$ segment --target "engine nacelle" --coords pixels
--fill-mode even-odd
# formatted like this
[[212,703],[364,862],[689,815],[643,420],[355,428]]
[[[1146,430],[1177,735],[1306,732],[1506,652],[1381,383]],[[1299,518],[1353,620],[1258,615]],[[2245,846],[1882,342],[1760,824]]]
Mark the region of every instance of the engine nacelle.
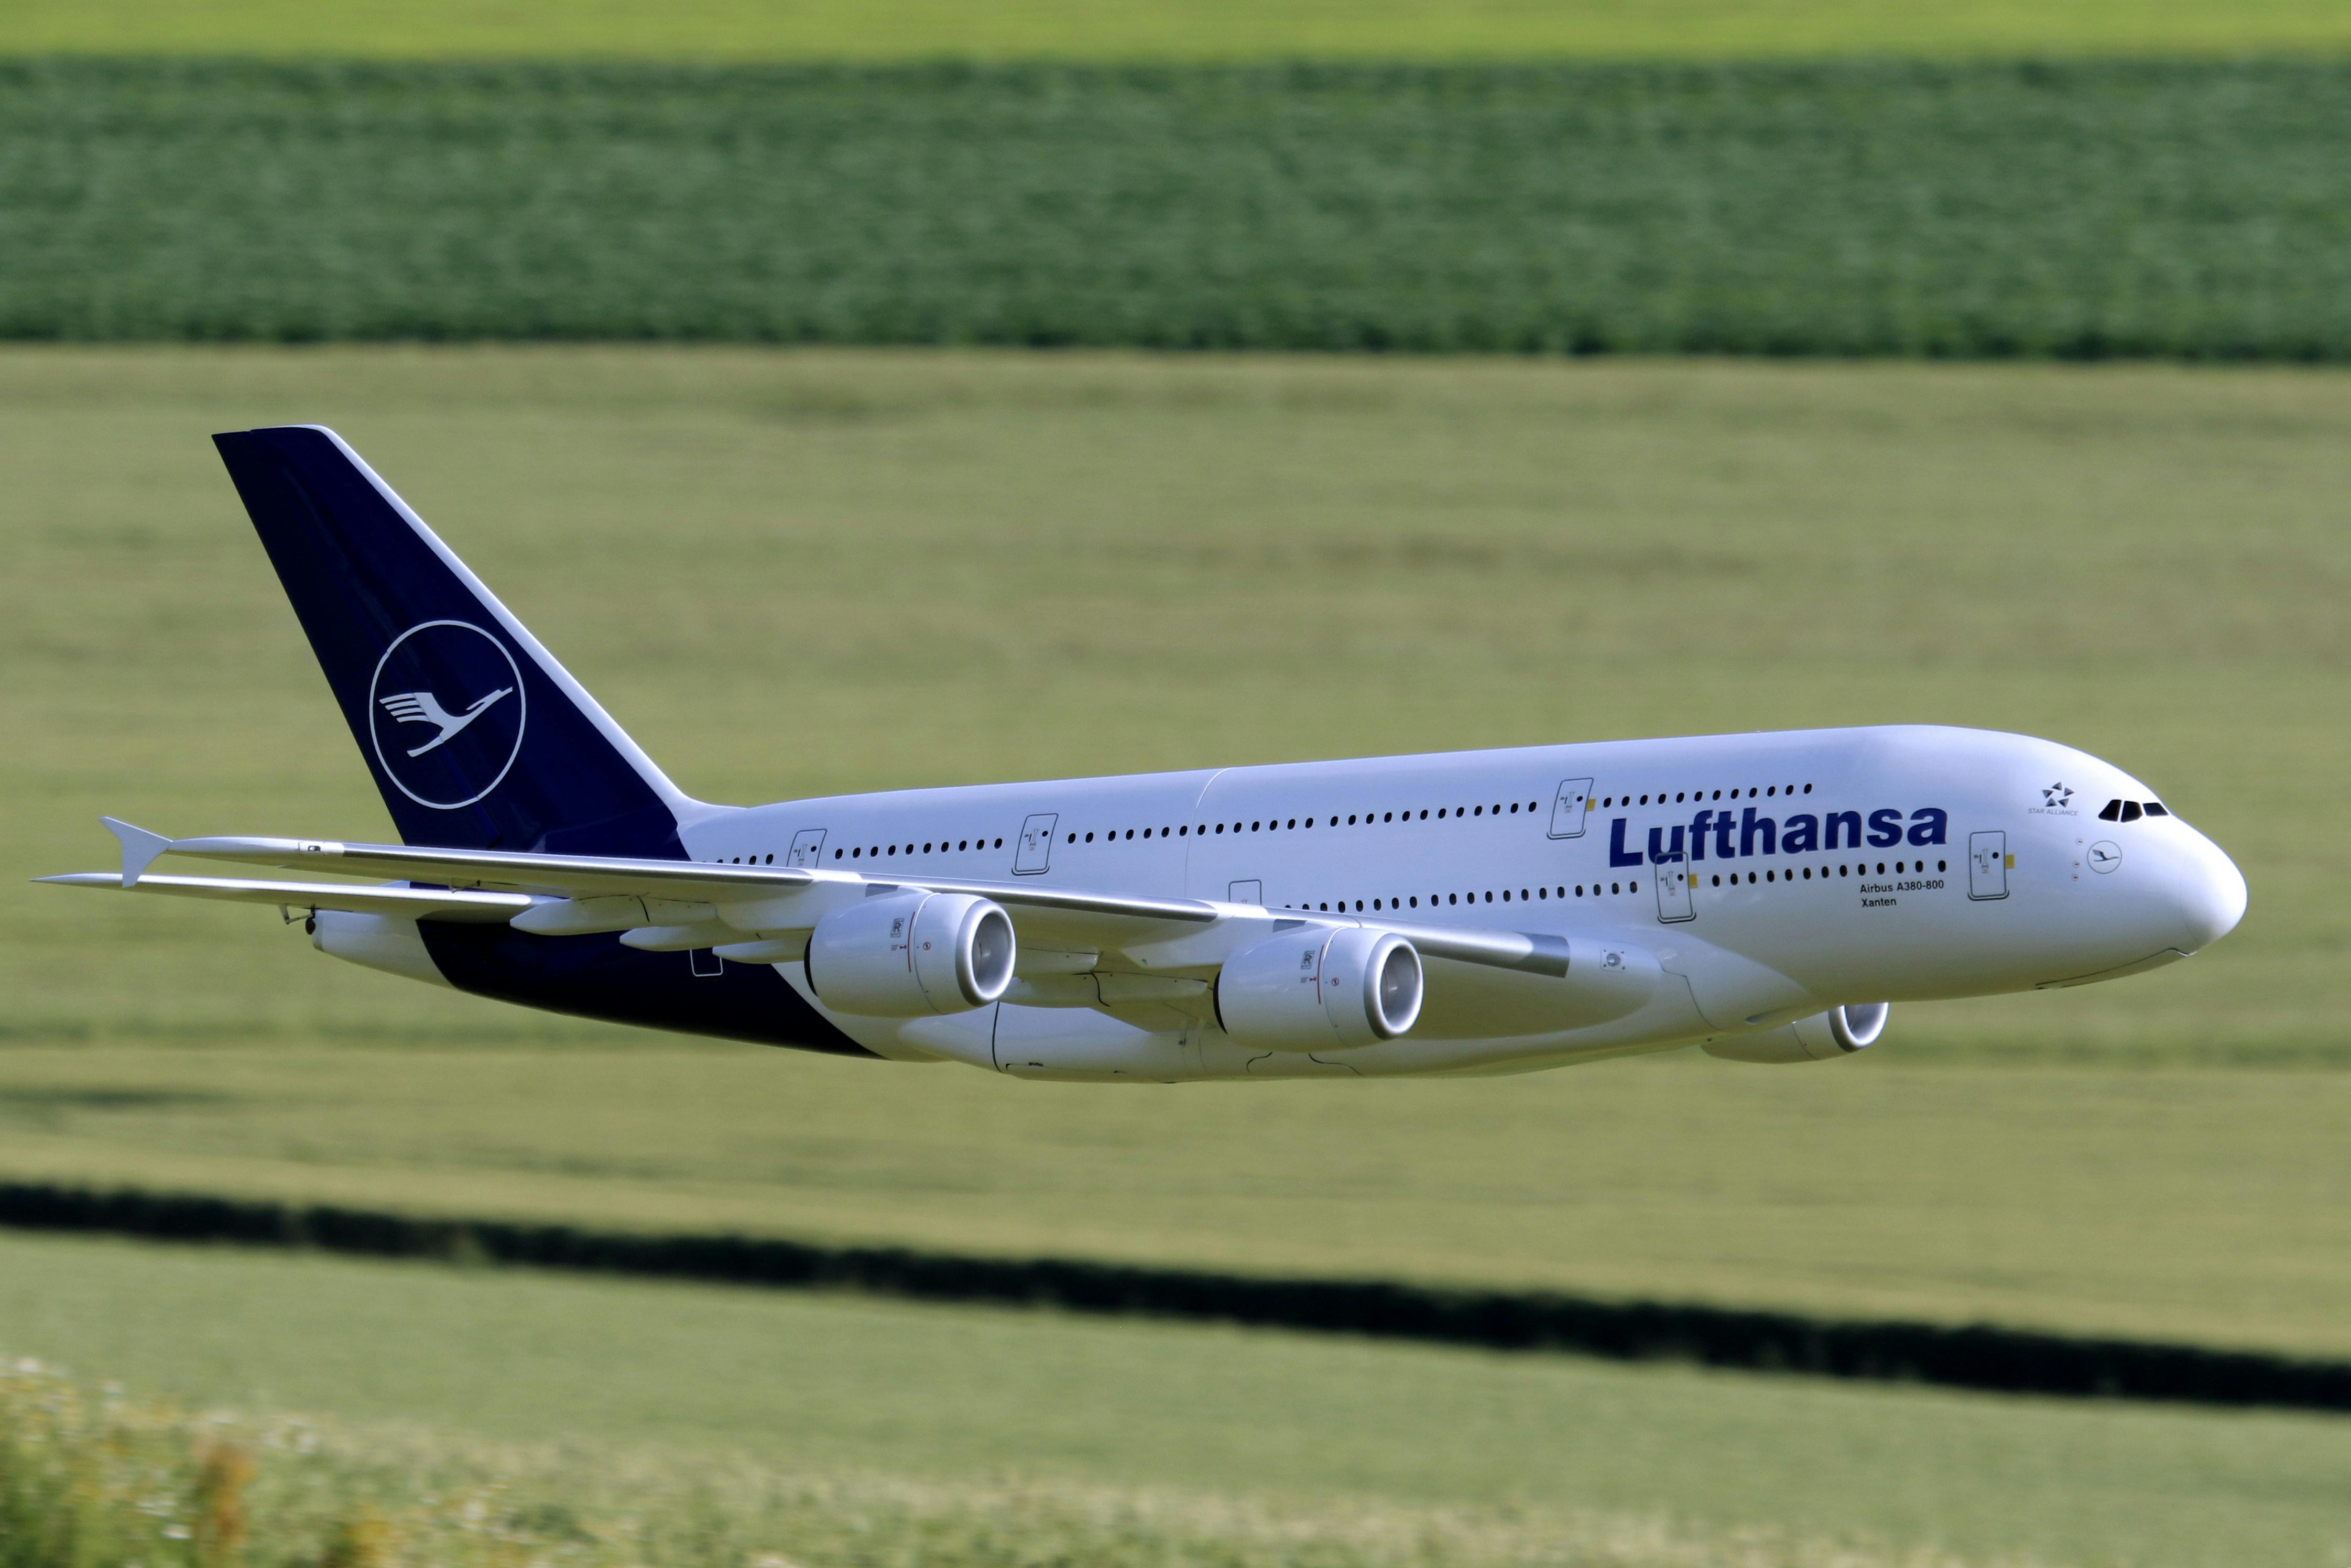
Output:
[[968,894],[902,891],[871,897],[826,915],[810,935],[806,961],[808,978],[820,1002],[840,1012],[869,1016],[908,1018],[967,1011],[998,1000],[1012,980],[1016,951],[1014,929],[1007,913],[992,901]]
[[1417,1021],[1423,996],[1423,971],[1416,949],[1400,936],[1364,929],[1305,926],[1254,945],[1224,962],[1214,997],[1220,1026],[1237,1043],[1264,1049],[1301,1051],[1358,1046],[1402,1036]]
[[1725,1060],[1771,1064],[1831,1060],[1866,1049],[1882,1036],[1890,1013],[1890,1003],[1848,1004],[1802,1019],[1775,1030],[1708,1041],[1701,1048],[1708,1053]]
[[415,920],[383,914],[315,910],[305,924],[316,949],[360,966],[445,987],[450,985],[427,950]]

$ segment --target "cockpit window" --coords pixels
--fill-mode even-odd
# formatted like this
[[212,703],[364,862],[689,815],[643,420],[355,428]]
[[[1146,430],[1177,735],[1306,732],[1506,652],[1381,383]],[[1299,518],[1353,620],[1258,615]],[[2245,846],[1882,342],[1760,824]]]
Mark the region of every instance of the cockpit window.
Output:
[[2124,802],[2117,799],[2109,800],[2098,814],[2099,820],[2110,821],[2121,821],[2121,814]]
[[2149,801],[2145,803],[2145,812],[2149,817],[2160,817],[2169,815],[2167,808],[2159,801]]
[[2138,821],[2143,813],[2142,806],[2137,802],[2126,800],[2122,804],[2121,821],[2125,822]]
[[2150,801],[2143,803],[2116,799],[2111,800],[2097,813],[2100,821],[2126,822],[2138,821],[2143,815],[2152,817],[2169,815],[2168,810],[2158,802]]

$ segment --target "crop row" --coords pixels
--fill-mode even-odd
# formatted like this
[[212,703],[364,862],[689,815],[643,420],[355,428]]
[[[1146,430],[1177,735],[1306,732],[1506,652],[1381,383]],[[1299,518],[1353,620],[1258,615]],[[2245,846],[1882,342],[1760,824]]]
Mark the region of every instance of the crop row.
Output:
[[646,339],[1308,350],[2350,359],[2351,350],[2351,66],[2323,63],[1844,64],[1688,67],[845,68],[281,65],[62,60],[0,64],[0,337],[78,340]]

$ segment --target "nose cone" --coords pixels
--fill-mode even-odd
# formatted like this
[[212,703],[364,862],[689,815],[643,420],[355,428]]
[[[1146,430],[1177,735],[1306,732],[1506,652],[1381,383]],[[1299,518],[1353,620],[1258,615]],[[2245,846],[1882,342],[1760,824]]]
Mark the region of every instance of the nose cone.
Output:
[[2189,829],[2189,840],[2171,878],[2169,890],[2182,930],[2181,949],[2194,952],[2232,931],[2241,919],[2248,904],[2246,880],[2231,860],[2210,840]]

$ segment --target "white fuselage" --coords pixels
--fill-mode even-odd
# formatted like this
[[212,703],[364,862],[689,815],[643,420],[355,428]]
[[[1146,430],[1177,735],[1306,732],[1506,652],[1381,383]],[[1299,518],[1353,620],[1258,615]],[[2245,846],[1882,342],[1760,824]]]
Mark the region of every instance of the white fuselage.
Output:
[[[2066,746],[2015,735],[1933,727],[1895,727],[1602,743],[870,794],[711,810],[681,830],[694,859],[1068,885],[1429,925],[1494,927],[1565,937],[1573,955],[1567,980],[1430,961],[1427,1007],[1408,1036],[1343,1051],[1278,1052],[1243,1049],[1198,1010],[1162,999],[1182,962],[1024,941],[1016,998],[967,1014],[907,1021],[828,1014],[852,1039],[887,1057],[956,1060],[1027,1076],[1145,1080],[1509,1071],[1767,1032],[1841,1004],[1962,997],[2078,983],[2172,961],[2227,932],[2244,909],[2244,881],[2220,849],[2174,815],[2099,821],[2107,801],[2155,802],[2157,794],[2115,767]],[[806,995],[799,965],[778,968]]]
[[[1888,1003],[2068,985],[2152,967],[2193,952],[2235,925],[2246,886],[2229,859],[2123,771],[2068,747],[2011,735],[1923,726],[1631,741],[869,794],[733,809],[688,797],[339,435],[319,426],[269,426],[214,438],[402,837],[398,845],[241,835],[171,838],[110,818],[122,868],[47,879],[79,886],[300,907],[316,945],[350,961],[526,1006],[801,1049],[972,1064],[1025,1076],[1143,1081],[1506,1071],[1693,1043],[1750,1062],[1822,1061],[1876,1040]],[[357,884],[146,874],[160,855],[397,881]]]

